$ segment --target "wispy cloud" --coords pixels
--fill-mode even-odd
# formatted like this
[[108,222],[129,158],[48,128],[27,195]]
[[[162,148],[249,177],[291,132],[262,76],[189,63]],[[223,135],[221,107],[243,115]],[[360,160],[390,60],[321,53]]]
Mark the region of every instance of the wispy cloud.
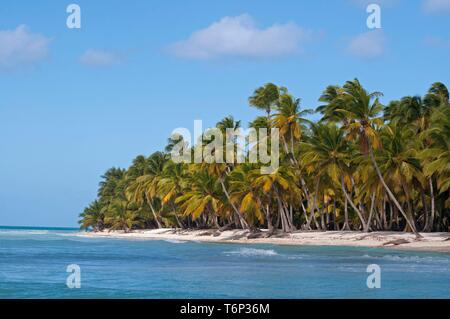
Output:
[[0,30],[0,71],[11,70],[36,64],[48,55],[50,39],[40,34],[30,32],[27,26],[21,25],[14,30]]
[[365,59],[372,59],[377,58],[384,55],[386,50],[386,40],[385,36],[381,30],[373,30],[358,35],[351,39],[348,44],[346,49],[347,53],[360,58]]
[[88,49],[80,58],[80,62],[88,66],[93,67],[101,67],[113,65],[117,64],[123,61],[123,56],[119,53],[111,51],[95,49]]
[[310,32],[300,27],[294,23],[276,24],[264,29],[257,27],[251,16],[246,14],[234,17],[225,17],[205,28],[197,31],[191,34],[188,39],[176,43],[170,46],[169,51],[178,57],[194,59],[209,59],[223,57],[272,57],[289,55],[297,53],[302,51],[304,43],[308,40]]
[[424,0],[423,7],[424,11],[428,13],[450,13],[450,0]]

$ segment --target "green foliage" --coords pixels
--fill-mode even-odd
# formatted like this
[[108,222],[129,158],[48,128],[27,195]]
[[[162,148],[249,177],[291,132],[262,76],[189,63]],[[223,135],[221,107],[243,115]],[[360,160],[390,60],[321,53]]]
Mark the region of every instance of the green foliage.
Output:
[[[434,83],[424,97],[406,96],[385,106],[380,103],[381,93],[367,91],[356,78],[341,85],[328,86],[319,99],[321,105],[315,110],[323,116],[316,124],[305,117],[312,112],[301,108],[300,99],[296,98],[285,88],[269,83],[257,89],[249,99],[250,105],[266,112],[266,116],[257,116],[248,126],[255,128],[279,128],[281,142],[280,167],[271,175],[260,175],[260,164],[237,163],[221,164],[178,164],[171,161],[169,153],[182,138],[169,139],[165,152],[156,152],[149,156],[137,155],[128,169],[111,168],[102,176],[97,197],[80,215],[80,228],[98,231],[105,229],[129,231],[139,228],[172,227],[229,227],[254,229],[261,227],[288,232],[298,229],[316,229],[325,230],[348,229],[369,231],[376,230],[448,231],[450,219],[450,109],[448,89],[441,83]],[[216,128],[223,132],[241,127],[242,123],[228,115],[217,123]]]

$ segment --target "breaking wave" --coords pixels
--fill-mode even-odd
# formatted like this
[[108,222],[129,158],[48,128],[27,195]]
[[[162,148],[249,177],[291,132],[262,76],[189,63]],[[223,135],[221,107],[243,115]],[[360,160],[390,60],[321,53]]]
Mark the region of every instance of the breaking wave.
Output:
[[393,255],[375,256],[371,256],[366,254],[362,258],[378,259],[390,261],[401,262],[411,262],[418,263],[427,262],[448,263],[450,262],[450,260],[447,258],[428,256],[424,257],[418,256],[409,256]]
[[173,239],[167,239],[163,241],[175,244],[181,244],[186,243],[186,241]]
[[8,235],[17,236],[36,235],[46,235],[50,233],[49,231],[45,230],[0,230],[0,235]]
[[247,257],[260,256],[275,256],[279,255],[278,253],[271,249],[264,249],[244,248],[240,248],[240,249],[232,251],[224,252],[225,254],[230,255],[235,255]]

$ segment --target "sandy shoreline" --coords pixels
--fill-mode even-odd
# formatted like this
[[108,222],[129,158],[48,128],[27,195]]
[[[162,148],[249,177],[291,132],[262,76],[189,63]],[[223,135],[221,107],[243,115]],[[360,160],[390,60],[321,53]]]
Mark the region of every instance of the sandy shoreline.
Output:
[[[161,240],[213,242],[217,243],[264,244],[291,245],[347,246],[360,247],[379,247],[421,251],[444,252],[450,252],[450,233],[425,233],[421,234],[424,238],[420,240],[415,240],[415,236],[409,233],[395,232],[378,232],[366,233],[350,231],[304,232],[296,232],[286,235],[277,235],[266,238],[247,238],[250,232],[242,230],[229,230],[221,232],[214,230],[196,230],[155,229],[151,230],[141,230],[128,233],[124,233],[120,231],[86,232],[79,233],[78,236],[96,238],[101,237],[105,237],[127,239],[138,239]],[[388,243],[396,240],[396,245]],[[264,236],[265,230],[259,235]]]

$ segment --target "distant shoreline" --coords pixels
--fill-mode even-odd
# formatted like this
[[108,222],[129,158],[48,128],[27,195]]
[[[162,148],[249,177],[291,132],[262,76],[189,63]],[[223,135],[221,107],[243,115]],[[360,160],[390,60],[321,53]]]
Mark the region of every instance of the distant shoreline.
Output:
[[377,232],[367,233],[352,231],[334,231],[320,232],[314,231],[308,232],[300,231],[287,234],[278,234],[268,237],[266,229],[257,235],[260,238],[248,238],[250,232],[246,230],[229,230],[221,232],[212,229],[198,230],[186,230],[162,228],[164,229],[138,230],[127,233],[122,231],[80,232],[77,236],[92,238],[109,238],[132,239],[155,240],[192,241],[219,243],[260,244],[320,246],[343,246],[377,248],[392,248],[406,250],[432,252],[441,252],[450,253],[450,233],[422,233],[423,239],[417,241],[412,233],[395,232]]

